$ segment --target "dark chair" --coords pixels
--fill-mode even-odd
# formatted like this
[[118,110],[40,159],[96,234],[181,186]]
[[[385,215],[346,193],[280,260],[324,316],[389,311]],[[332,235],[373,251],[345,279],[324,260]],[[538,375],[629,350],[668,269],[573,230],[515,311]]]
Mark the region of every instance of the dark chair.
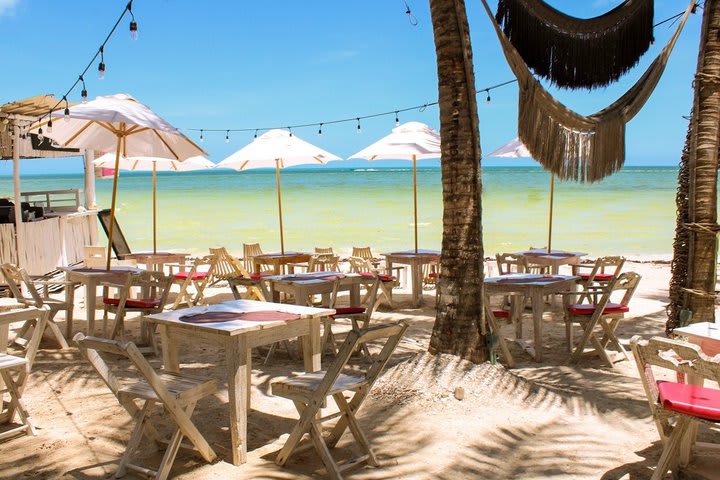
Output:
[[[123,259],[124,256],[131,254],[131,250],[119,225],[116,217],[115,216],[113,230],[112,247],[113,251],[118,259]],[[111,213],[110,209],[105,209],[98,211],[97,215],[101,225],[106,235],[109,237],[110,221]]]

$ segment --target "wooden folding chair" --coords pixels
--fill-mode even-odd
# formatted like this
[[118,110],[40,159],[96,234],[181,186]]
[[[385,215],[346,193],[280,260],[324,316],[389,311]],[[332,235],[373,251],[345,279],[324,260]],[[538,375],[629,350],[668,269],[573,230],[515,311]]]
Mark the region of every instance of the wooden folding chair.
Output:
[[[337,318],[343,318],[351,320],[352,328],[358,330],[368,327],[372,316],[376,309],[379,303],[377,296],[381,282],[380,277],[374,277],[368,286],[368,293],[363,301],[361,306],[355,306],[341,307],[337,306],[337,298],[340,288],[343,284],[343,279],[336,279],[331,296],[329,308],[335,309],[336,315],[329,317],[325,317],[326,321],[324,328],[322,343],[323,346],[330,346],[334,355],[337,355],[337,348],[334,336],[332,332],[332,325]],[[370,359],[370,353],[366,344],[362,344],[361,347],[366,357]]]
[[[196,258],[191,262],[183,265],[190,270],[177,272],[173,272],[175,265],[170,265],[171,271],[172,283],[181,285],[179,292],[170,308],[175,309],[184,303],[189,307],[206,304],[204,296],[204,291],[209,282],[212,277],[217,261],[215,255],[210,254],[205,256]],[[189,290],[192,286],[195,292],[194,294]]]
[[[396,277],[388,274],[384,270],[374,267],[370,261],[370,260],[354,256],[347,258],[350,265],[350,271],[369,278],[373,278],[377,277],[381,280],[380,287],[380,291],[390,309],[394,309],[392,298],[392,289],[398,286],[399,283]],[[363,303],[366,301],[363,298]],[[366,293],[367,298],[368,293]]]
[[[310,373],[271,383],[272,394],[290,399],[294,402],[300,416],[287,441],[278,454],[276,463],[281,466],[285,465],[291,454],[303,448],[296,448],[306,433],[310,435],[311,440],[325,467],[329,478],[337,480],[343,479],[341,472],[362,462],[377,466],[377,460],[355,416],[408,326],[401,322],[395,324],[377,325],[360,330],[354,329],[347,336],[334,363],[325,371]],[[343,372],[352,353],[361,345],[371,341],[376,341],[386,339],[382,350],[374,358],[372,363],[349,372]],[[362,451],[362,455],[339,466],[332,457],[329,449],[334,448],[348,427],[358,445]],[[329,396],[333,397],[339,412],[319,418],[320,410]],[[329,437],[324,438],[321,429],[322,423],[338,418]],[[344,392],[354,392],[349,402],[344,396]]]
[[[182,443],[183,437],[188,439],[206,462],[215,461],[216,454],[190,419],[198,400],[216,393],[217,389],[216,380],[194,377],[177,373],[156,373],[134,344],[88,336],[78,333],[74,338],[84,358],[89,362],[125,409],[137,423],[130,436],[125,452],[121,458],[115,478],[123,477],[128,469],[159,479],[167,479],[180,446],[192,449],[192,447]],[[167,448],[159,467],[155,470],[131,463],[133,455],[140,446],[144,436],[158,444],[167,443]],[[118,355],[128,359],[136,369],[138,378],[131,383],[122,382],[120,377],[115,375],[111,366],[103,354]],[[168,440],[163,438],[157,428],[151,421],[151,415],[157,405],[161,414],[165,414],[173,423],[173,431]],[[136,405],[135,400],[142,401],[141,406]]]
[[[717,428],[720,423],[720,390],[701,386],[703,378],[716,382],[720,381],[720,360],[717,356],[712,358],[704,354],[699,346],[676,340],[654,337],[649,340],[641,340],[639,336],[634,336],[630,342],[650,408],[663,445],[663,450],[651,480],[659,480],[664,478],[668,470],[673,470],[673,478],[679,478],[679,470],[690,469],[692,456],[706,450],[705,458],[717,458],[718,445],[694,443],[697,426],[703,424]],[[653,366],[677,372],[678,382],[656,380],[653,371]],[[697,384],[687,384],[680,381],[683,377]]]
[[[55,315],[61,310],[65,310],[66,322],[66,332],[69,336],[72,332],[72,320],[74,305],[74,290],[72,282],[58,281],[45,281],[33,280],[25,270],[6,262],[0,267],[2,271],[12,295],[18,302],[28,306],[33,306],[39,308],[46,306],[50,309],[50,314],[47,322],[44,327],[50,330],[61,348],[68,348],[68,344],[59,327],[54,320]],[[25,323],[19,332],[15,341],[21,345],[26,345],[31,329],[37,322],[32,319]],[[53,286],[64,286],[64,299],[51,298],[48,289]],[[37,286],[42,287],[43,295],[39,293]]]
[[[243,243],[243,260],[245,268],[248,272],[255,272],[255,268],[254,264],[253,257],[264,254],[259,243],[249,244]],[[260,271],[263,273],[274,274],[274,267],[271,265],[261,265]]]
[[[35,322],[36,327],[26,349],[25,356],[21,357],[0,353],[0,403],[0,440],[12,437],[24,432],[30,435],[35,435],[35,431],[31,421],[30,415],[23,402],[22,398],[28,376],[31,370],[44,331],[49,321],[51,311],[48,305],[41,308],[30,308],[0,313],[0,317],[10,321],[16,321]],[[16,413],[20,421],[20,425],[5,429],[5,425],[12,424]],[[9,400],[5,400],[5,395],[9,395]]]
[[[261,301],[266,301],[269,296],[262,279],[262,275],[257,275],[251,274],[252,270],[248,271],[240,260],[230,255],[225,247],[209,248],[210,253],[215,256],[216,261],[212,276],[210,281],[210,285],[214,285],[222,281],[227,281],[233,294],[236,299],[251,299]],[[238,288],[243,287],[244,292]]]
[[590,265],[577,265],[573,266],[573,274],[581,276],[577,283],[580,290],[580,294],[577,303],[581,303],[585,300],[590,304],[598,298],[591,298],[595,288],[599,285],[605,285],[611,280],[618,276],[625,262],[625,258],[621,256],[606,256],[597,258],[594,264]]
[[[619,341],[615,332],[620,321],[630,309],[629,304],[632,297],[638,286],[641,276],[634,272],[626,272],[615,278],[610,279],[604,286],[594,287],[593,297],[601,296],[596,303],[583,303],[567,305],[565,319],[568,348],[572,348],[573,324],[580,324],[583,330],[583,334],[573,352],[570,361],[574,363],[578,362],[583,355],[597,355],[610,366],[614,368],[614,362],[606,348],[611,343],[624,359],[629,360],[626,350]],[[619,303],[611,302],[611,296],[616,292],[624,292]],[[602,338],[598,338],[595,332],[597,326],[601,327],[603,334]],[[589,340],[594,348],[588,352],[584,351],[586,345]]]
[[[498,309],[493,309],[490,302],[491,301],[490,296],[485,293],[483,298],[485,318],[487,323],[490,328],[490,333],[496,341],[501,350],[504,357],[509,367],[514,367],[514,360],[500,328],[499,319],[512,320],[512,313],[510,310]],[[492,363],[495,363],[494,357],[491,357]]]
[[[164,275],[162,272],[144,271],[139,273],[128,274],[126,282],[121,284],[117,283],[101,283],[109,293],[103,297],[104,311],[103,332],[106,332],[108,313],[114,313],[114,325],[111,338],[118,338],[124,340],[125,331],[124,324],[125,315],[129,312],[136,312],[143,316],[162,312],[167,301],[172,281],[172,277]],[[152,353],[158,354],[157,347],[152,327],[141,319],[141,339],[152,347]],[[139,290],[139,298],[131,298],[132,289]]]

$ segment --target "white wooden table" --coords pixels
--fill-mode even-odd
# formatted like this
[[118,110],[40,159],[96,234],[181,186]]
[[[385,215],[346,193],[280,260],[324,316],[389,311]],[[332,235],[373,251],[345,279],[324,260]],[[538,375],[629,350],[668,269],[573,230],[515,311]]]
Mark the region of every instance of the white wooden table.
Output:
[[552,274],[558,274],[560,265],[578,265],[582,257],[586,256],[588,253],[578,252],[573,252],[553,249],[548,253],[547,249],[534,249],[515,253],[515,255],[520,255],[525,257],[530,264],[545,266],[550,266]]
[[[334,314],[336,310],[248,300],[235,300],[205,307],[195,307],[146,316],[145,320],[157,324],[161,338],[164,369],[171,372],[179,372],[179,344],[184,341],[194,344],[198,341],[205,341],[224,347],[225,354],[230,412],[232,463],[237,465],[247,462],[247,414],[249,407],[249,399],[251,371],[251,348],[297,337],[302,339],[305,372],[320,371],[321,353],[321,341],[320,332],[321,318]],[[231,312],[238,313],[271,311],[300,315],[299,319],[289,320],[259,321],[233,320],[210,323],[189,323],[180,317],[206,312]]]
[[[61,270],[65,272],[67,281],[76,284],[81,284],[85,285],[85,303],[87,319],[87,325],[86,334],[93,335],[95,324],[96,302],[97,288],[101,282],[123,283],[129,274],[142,272],[144,270],[133,267],[116,266],[111,268],[109,271],[104,268],[72,267],[57,267]],[[68,339],[72,338],[71,330],[72,324],[71,319],[68,319],[67,335]]]
[[404,251],[382,254],[385,258],[387,271],[391,273],[393,264],[410,265],[411,288],[413,304],[414,307],[419,307],[423,300],[422,281],[422,266],[426,264],[435,263],[439,262],[441,252],[436,250],[418,249],[417,252],[413,250]]
[[[519,274],[510,274],[501,276],[484,278],[487,295],[523,294],[512,296],[513,306],[512,310],[517,318],[512,319],[516,322],[517,342],[538,362],[542,361],[543,352],[542,341],[542,317],[545,305],[544,296],[561,292],[575,290],[578,276],[557,275]],[[533,323],[534,345],[529,345],[522,339],[521,317],[522,308],[518,308],[517,302],[524,302],[525,298],[531,298]]]
[[307,298],[311,295],[323,295],[323,305],[329,305],[329,297],[332,292],[335,280],[340,276],[341,280],[340,291],[349,290],[351,306],[360,306],[360,284],[368,282],[368,278],[357,274],[346,274],[338,272],[311,272],[298,274],[269,276],[262,279],[270,283],[273,301],[278,302],[280,298],[280,293],[293,294],[297,305],[307,305]]

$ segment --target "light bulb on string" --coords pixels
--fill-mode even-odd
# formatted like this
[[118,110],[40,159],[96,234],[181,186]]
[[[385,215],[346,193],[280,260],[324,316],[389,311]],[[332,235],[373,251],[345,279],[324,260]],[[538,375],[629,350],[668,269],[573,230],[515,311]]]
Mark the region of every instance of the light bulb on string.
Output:
[[81,75],[80,74],[79,79],[82,83],[81,99],[82,103],[87,103],[88,99],[88,93],[86,89],[86,87],[83,76]]
[[201,128],[200,132],[200,136],[199,139],[202,144],[204,142],[204,138],[203,131]]
[[225,142],[228,143],[230,142],[229,134],[229,130],[227,130],[226,133]]
[[358,134],[362,133],[360,122],[360,117],[356,118],[357,122],[357,132]]
[[254,139],[257,139],[258,135],[258,131],[256,128],[254,135]]
[[395,111],[395,125],[396,127],[400,125],[400,123],[398,115],[398,111]]
[[98,66],[98,78],[101,80],[105,78],[105,69],[106,71],[104,60],[104,46],[101,46],[100,49],[101,58],[100,62]]
[[321,136],[322,136],[323,132],[322,131],[323,123],[320,123],[319,126],[318,135]]
[[69,105],[67,101],[66,97],[63,97],[63,100],[65,100],[64,119],[66,122],[70,120],[70,112]]
[[488,105],[491,101],[491,99],[489,91],[490,90],[486,90],[486,95],[487,93],[486,99],[486,103],[488,103]]
[[47,133],[50,134],[52,133],[53,123],[52,125],[52,120],[51,117],[48,121],[47,126]]
[[130,0],[126,8],[131,15],[132,19],[129,25],[130,37],[133,41],[137,40],[138,36],[137,22],[136,21],[134,15],[132,11],[132,0]]
[[292,137],[293,135],[293,133],[291,127],[287,127],[287,128],[289,132],[289,136]]
[[38,131],[37,138],[39,142],[42,142],[44,139],[43,132],[42,128],[39,128]]

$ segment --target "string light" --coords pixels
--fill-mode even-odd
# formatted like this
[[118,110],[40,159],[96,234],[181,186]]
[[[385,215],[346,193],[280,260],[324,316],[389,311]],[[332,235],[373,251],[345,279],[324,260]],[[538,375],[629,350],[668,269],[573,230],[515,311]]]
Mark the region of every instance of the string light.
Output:
[[396,127],[400,125],[400,121],[398,115],[398,111],[395,111],[395,125]]
[[227,130],[226,133],[225,142],[228,143],[230,142],[229,134],[229,130]]
[[360,134],[361,132],[360,118],[358,117],[356,118],[357,122],[357,133]]
[[105,73],[104,52],[104,45],[99,48],[100,57],[102,57],[98,66],[98,78],[102,81],[105,77]]
[[291,127],[287,127],[287,128],[289,132],[289,136],[292,137],[293,135],[292,129]]
[[39,142],[42,142],[44,139],[43,132],[42,128],[39,128],[38,131],[37,138]]
[[404,1],[406,9],[406,14],[410,23],[413,27],[418,25],[418,21],[416,17],[413,14],[407,2],[408,1]]
[[[50,117],[47,123],[47,133],[51,135],[53,127],[52,118]],[[48,115],[50,115],[51,111]]]
[[134,15],[132,11],[132,0],[127,4],[126,10],[130,13],[132,19],[129,25],[130,36],[131,40],[136,41],[138,38],[138,34],[137,23],[135,19]]
[[323,132],[322,131],[323,123],[320,123],[319,126],[318,135],[321,136],[322,136]]
[[257,139],[258,135],[258,130],[256,129],[255,128],[254,139]]
[[202,144],[204,141],[204,139],[203,130],[200,130],[200,135],[199,139]]
[[488,103],[488,105],[491,101],[490,92],[489,94],[489,89],[487,89],[485,90],[487,95],[486,98],[486,103]]
[[87,103],[88,99],[88,93],[85,84],[84,80],[83,75],[79,75],[79,81],[82,82],[82,86],[81,97],[82,103]]
[[63,97],[63,100],[65,100],[64,119],[66,122],[70,120],[70,111],[68,102],[66,97]]

